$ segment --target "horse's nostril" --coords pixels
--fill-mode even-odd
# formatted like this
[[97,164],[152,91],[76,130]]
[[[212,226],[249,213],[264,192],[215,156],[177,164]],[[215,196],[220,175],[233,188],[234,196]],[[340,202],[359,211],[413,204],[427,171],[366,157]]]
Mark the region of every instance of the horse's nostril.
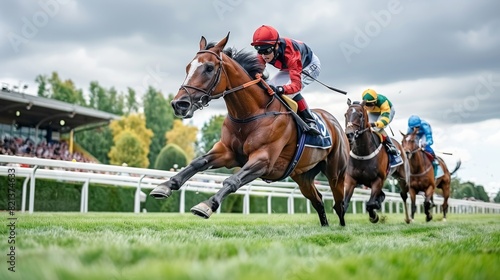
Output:
[[173,100],[172,105],[175,108],[173,109],[185,110],[189,109],[190,105],[190,102],[184,101],[174,101]]

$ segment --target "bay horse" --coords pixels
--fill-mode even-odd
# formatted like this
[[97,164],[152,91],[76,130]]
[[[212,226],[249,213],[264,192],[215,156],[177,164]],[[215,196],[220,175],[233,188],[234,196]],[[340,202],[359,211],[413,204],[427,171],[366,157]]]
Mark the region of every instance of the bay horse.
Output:
[[405,220],[408,224],[410,221],[406,202],[407,198],[409,178],[408,175],[408,163],[401,145],[394,139],[392,139],[393,144],[400,152],[404,164],[402,164],[390,169],[389,160],[389,155],[385,148],[380,135],[372,130],[370,126],[369,119],[364,100],[361,103],[356,101],[352,103],[348,98],[348,108],[345,114],[345,132],[350,144],[350,158],[344,183],[345,187],[344,212],[348,209],[350,200],[357,185],[365,185],[371,189],[371,195],[366,205],[366,209],[369,214],[369,219],[372,223],[376,223],[380,220],[376,210],[381,210],[381,205],[385,199],[385,195],[382,188],[387,177],[390,176],[397,180],[404,206],[405,214]]
[[[169,197],[173,190],[179,190],[185,182],[197,173],[208,169],[224,167],[228,168],[241,167],[238,171],[224,180],[221,189],[208,199],[191,208],[192,214],[208,219],[228,195],[235,192],[242,186],[258,178],[268,181],[277,181],[287,177],[287,173],[298,185],[302,194],[310,201],[317,212],[322,226],[328,226],[322,195],[315,186],[314,178],[320,171],[327,177],[334,199],[334,209],[340,221],[340,226],[345,226],[343,207],[344,187],[344,178],[348,160],[349,146],[342,127],[333,115],[322,109],[317,109],[313,111],[324,120],[325,125],[320,129],[324,132],[328,131],[332,141],[331,147],[324,149],[305,147],[300,159],[294,158],[298,145],[298,131],[292,114],[268,87],[260,75],[265,67],[256,54],[228,49],[224,49],[229,38],[229,34],[217,43],[208,43],[203,35],[199,43],[199,50],[186,67],[186,78],[171,103],[176,116],[183,118],[191,118],[196,110],[206,106],[211,100],[223,97],[227,110],[227,115],[222,125],[221,138],[208,153],[195,159],[182,170],[168,180],[158,185],[149,195],[158,199]],[[295,168],[288,172],[291,163],[297,160]]]
[[420,192],[424,192],[424,210],[427,222],[431,221],[433,217],[430,209],[434,206],[433,197],[436,187],[442,190],[443,198],[442,210],[443,214],[443,221],[446,221],[448,209],[448,201],[451,191],[451,176],[461,167],[461,161],[459,158],[454,169],[451,173],[442,158],[437,157],[439,165],[442,169],[444,174],[436,180],[435,176],[431,156],[424,151],[423,145],[418,136],[418,128],[408,134],[401,133],[403,137],[402,144],[410,165],[409,171],[410,179],[409,191],[411,200],[411,220],[413,220],[416,209],[416,195]]

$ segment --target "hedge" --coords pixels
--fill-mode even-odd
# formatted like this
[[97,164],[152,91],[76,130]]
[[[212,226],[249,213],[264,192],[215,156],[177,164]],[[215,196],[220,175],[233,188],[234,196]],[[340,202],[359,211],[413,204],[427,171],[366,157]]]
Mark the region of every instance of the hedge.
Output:
[[[76,183],[72,182],[43,179],[36,179],[35,200],[34,211],[44,211],[48,212],[59,211],[80,211],[80,207],[81,191],[83,183]],[[88,210],[98,212],[134,212],[134,197],[136,188],[95,184],[91,183],[89,186]],[[150,188],[142,190],[147,194],[146,202],[141,204],[141,210],[145,209],[149,212],[178,212],[180,201],[180,192],[174,191],[170,198],[163,200],[159,200],[149,197]],[[243,195],[238,195],[232,194],[227,197],[222,205],[221,212],[226,213],[242,213],[243,205]],[[186,201],[185,208],[188,211],[193,206],[209,198],[214,194],[210,193],[187,191],[185,197]],[[250,209],[251,213],[267,213],[267,197],[250,197]],[[7,210],[8,185],[7,176],[0,176],[0,194],[5,194],[0,196],[0,210]],[[287,198],[272,198],[272,213],[287,213]],[[15,190],[16,210],[19,211],[21,207],[21,199],[22,185],[25,178],[16,178]],[[294,201],[294,209],[296,213],[306,213],[306,200],[302,198],[296,198]],[[332,201],[325,201],[325,207],[328,213],[332,208]],[[27,194],[26,198],[28,203],[29,195]],[[29,183],[26,191],[29,192]],[[311,209],[313,213],[316,211]]]

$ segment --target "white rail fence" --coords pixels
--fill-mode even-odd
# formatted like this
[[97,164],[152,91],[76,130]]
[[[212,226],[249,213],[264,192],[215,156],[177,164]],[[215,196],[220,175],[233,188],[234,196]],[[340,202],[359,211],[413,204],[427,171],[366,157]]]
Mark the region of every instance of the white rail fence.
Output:
[[[158,170],[118,166],[43,159],[0,155],[0,175],[6,176],[9,169],[15,168],[15,177],[25,178],[22,188],[21,211],[25,212],[28,204],[28,213],[34,213],[36,179],[49,179],[82,183],[80,210],[83,214],[88,212],[88,192],[90,183],[95,183],[116,186],[136,187],[134,202],[134,212],[139,214],[141,202],[147,198],[141,190],[153,188],[177,173]],[[242,187],[235,193],[244,196],[242,213],[247,214],[251,213],[250,204],[250,196],[256,196],[267,197],[267,213],[272,214],[272,198],[279,197],[287,198],[287,210],[289,214],[294,214],[294,199],[305,199],[301,193],[296,183],[284,182],[274,182],[269,184],[260,180],[256,180]],[[185,191],[215,193],[222,187],[222,181],[228,176],[203,174],[196,174],[180,189],[180,202],[179,213],[185,213]],[[449,199],[449,213],[465,214],[476,213],[500,213],[500,204],[465,200]],[[399,193],[386,192],[386,199],[382,206],[382,213],[403,213],[403,203]],[[365,207],[370,195],[370,190],[355,189],[351,204],[362,203],[362,213],[366,213]],[[329,186],[317,185],[318,190],[322,193],[324,200],[333,200]],[[423,197],[417,196],[417,212],[421,212]],[[442,203],[442,198],[435,195],[434,201],[439,207]],[[307,213],[312,213],[310,204],[307,199],[306,209]],[[351,207],[352,213],[357,214],[356,207]],[[433,208],[435,213],[440,212],[440,207]],[[19,167],[26,164],[31,167]]]

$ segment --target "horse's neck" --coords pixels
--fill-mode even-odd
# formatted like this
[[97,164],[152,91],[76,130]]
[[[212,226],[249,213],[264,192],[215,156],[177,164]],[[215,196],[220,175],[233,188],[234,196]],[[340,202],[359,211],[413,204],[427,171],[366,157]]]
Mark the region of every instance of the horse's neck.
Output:
[[[238,119],[244,119],[263,112],[267,109],[271,100],[268,94],[257,84],[255,84],[234,92],[227,94],[224,98],[228,112],[232,116]],[[228,66],[232,68],[226,70],[228,81],[228,89],[232,89],[242,85],[252,80],[241,66],[236,64]]]
[[423,153],[425,152],[417,151],[418,152],[414,153],[410,160],[410,163],[411,173],[417,174],[416,173],[422,172],[426,169],[427,165],[425,158],[427,156]]
[[369,129],[363,133],[357,138],[355,139],[354,144],[352,149],[354,154],[359,155],[366,155],[370,154],[374,151],[375,151],[378,146],[379,142],[377,139],[378,137]]

